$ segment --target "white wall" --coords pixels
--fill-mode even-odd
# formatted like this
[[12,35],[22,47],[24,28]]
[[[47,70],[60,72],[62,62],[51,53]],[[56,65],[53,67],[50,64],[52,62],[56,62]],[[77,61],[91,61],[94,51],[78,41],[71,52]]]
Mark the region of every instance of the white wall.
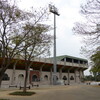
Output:
[[80,76],[79,71],[76,70],[76,82],[79,83],[80,83],[80,77],[79,79]]
[[[25,72],[24,70],[16,70],[15,73],[15,79],[14,77],[15,81],[14,79],[14,84],[18,86],[23,85],[24,81],[24,79],[22,79],[22,80],[17,77],[21,74],[23,74],[25,79]],[[10,76],[10,80],[8,81],[2,81],[2,85],[9,85],[7,86],[11,85],[12,79],[13,70],[12,69],[8,69],[5,73],[8,74],[9,78]]]
[[[16,70],[15,73],[15,79],[14,84],[18,86],[20,86],[24,84],[24,79],[21,79],[18,78],[19,75],[22,74],[24,75],[24,78],[25,78],[25,70]],[[50,72],[42,72],[41,75],[42,80],[40,81],[44,84],[50,84],[50,80],[51,76],[50,78]],[[7,86],[11,85],[12,80],[11,82],[12,78],[13,69],[12,71],[12,69],[8,69],[5,73],[7,73],[10,78],[10,80],[8,81],[3,81],[2,84],[5,85],[9,85]],[[79,75],[81,74],[82,77],[82,70],[79,74],[79,71],[76,71],[76,83],[80,83]],[[69,75],[69,79],[72,75],[74,78],[74,80],[70,80],[71,85],[72,84],[75,83],[75,73],[70,73]],[[67,80],[65,82],[67,85],[68,83],[68,73],[62,73],[62,79],[64,75],[65,76],[67,77]],[[48,80],[45,80],[44,76],[47,75],[48,76]],[[58,74],[56,74],[59,80],[59,72],[56,73]]]
[[75,74],[74,73],[70,73],[69,76],[70,79],[72,75],[73,79],[74,77],[74,80],[70,80],[70,84],[76,83],[75,82]]

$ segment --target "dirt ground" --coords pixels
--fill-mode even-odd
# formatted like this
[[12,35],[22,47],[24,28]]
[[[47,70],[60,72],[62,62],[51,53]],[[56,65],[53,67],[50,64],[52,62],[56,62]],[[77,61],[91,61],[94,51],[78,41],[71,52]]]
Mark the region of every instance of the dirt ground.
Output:
[[0,93],[0,98],[3,98],[11,100],[100,100],[100,88],[99,86],[83,85],[69,85],[71,86],[65,85],[67,86],[51,86],[45,87],[33,88],[29,91],[33,91],[37,93],[36,94],[31,96],[13,96],[8,94],[15,91],[19,91],[18,89],[16,90],[12,89],[8,90],[1,90]]

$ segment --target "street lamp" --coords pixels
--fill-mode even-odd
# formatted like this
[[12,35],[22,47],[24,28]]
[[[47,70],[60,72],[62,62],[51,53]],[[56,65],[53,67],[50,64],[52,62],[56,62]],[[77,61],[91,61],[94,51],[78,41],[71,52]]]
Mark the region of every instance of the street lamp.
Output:
[[53,65],[54,63],[53,70],[54,68],[53,79],[53,84],[56,85],[57,78],[56,75],[57,70],[56,61],[56,15],[59,16],[61,14],[58,13],[58,9],[53,5],[49,4],[49,11],[54,14],[54,57],[53,62],[54,60]]

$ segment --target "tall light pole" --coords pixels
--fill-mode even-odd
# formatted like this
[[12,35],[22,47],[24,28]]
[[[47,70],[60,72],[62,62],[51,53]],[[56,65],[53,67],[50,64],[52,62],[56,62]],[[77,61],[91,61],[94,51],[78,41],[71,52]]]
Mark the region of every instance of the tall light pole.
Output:
[[59,14],[57,8],[53,5],[49,4],[49,8],[50,12],[52,12],[54,15],[54,60],[53,58],[54,63],[52,64],[54,64],[53,69],[54,73],[53,74],[53,84],[56,85],[57,77],[56,78],[57,69],[56,62],[57,64],[56,59],[56,15],[59,16]]

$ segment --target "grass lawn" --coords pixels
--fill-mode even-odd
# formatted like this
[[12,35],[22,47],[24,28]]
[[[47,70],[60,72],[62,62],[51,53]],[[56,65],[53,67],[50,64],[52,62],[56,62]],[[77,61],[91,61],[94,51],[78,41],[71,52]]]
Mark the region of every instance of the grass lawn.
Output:
[[1,100],[10,100],[8,99],[0,99]]
[[93,85],[91,86],[96,87],[100,88],[100,85]]
[[100,87],[100,85],[95,85],[96,87]]
[[9,94],[11,95],[15,95],[18,96],[16,95],[21,96],[30,96],[36,94],[35,92],[27,92],[17,91]]

